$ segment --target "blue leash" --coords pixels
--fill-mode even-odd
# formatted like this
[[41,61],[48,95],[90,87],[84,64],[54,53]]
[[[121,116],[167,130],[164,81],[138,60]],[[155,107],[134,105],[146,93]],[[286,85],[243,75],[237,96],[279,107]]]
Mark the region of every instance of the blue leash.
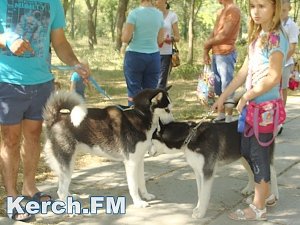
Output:
[[[111,97],[108,95],[107,95],[106,91],[102,88],[92,76],[89,76],[89,81],[91,81],[91,82],[97,91],[104,96],[111,100]],[[76,70],[76,66],[57,66],[51,65],[51,69],[66,71],[70,71],[74,70],[74,71]]]

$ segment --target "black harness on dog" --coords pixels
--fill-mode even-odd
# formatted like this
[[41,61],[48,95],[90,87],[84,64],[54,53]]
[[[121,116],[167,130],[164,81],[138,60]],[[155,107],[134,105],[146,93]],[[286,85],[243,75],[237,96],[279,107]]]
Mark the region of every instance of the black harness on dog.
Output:
[[187,145],[195,135],[198,128],[200,127],[204,120],[205,120],[214,113],[212,112],[214,111],[209,111],[211,112],[208,112],[206,116],[204,116],[196,126],[191,129],[189,133],[184,142],[184,145]]
[[125,111],[134,110],[139,114],[142,116],[145,116],[145,114],[140,110],[134,107],[134,105],[130,106],[124,106],[126,107],[119,105],[115,105],[116,107],[122,111]]

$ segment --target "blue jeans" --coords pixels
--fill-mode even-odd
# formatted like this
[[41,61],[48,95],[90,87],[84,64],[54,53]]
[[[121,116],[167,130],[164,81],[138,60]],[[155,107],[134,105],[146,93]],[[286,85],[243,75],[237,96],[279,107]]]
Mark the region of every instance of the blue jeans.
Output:
[[129,105],[132,105],[133,103],[130,99],[134,97],[144,89],[148,88],[155,89],[157,86],[160,73],[160,52],[152,53],[148,54],[129,51],[125,52],[124,65],[124,73],[126,81],[129,101],[128,102]]
[[171,61],[172,55],[162,55],[160,56],[161,62],[160,75],[157,88],[158,87],[159,88],[165,89],[167,85],[168,77],[170,73],[172,68],[171,63]]
[[215,77],[214,83],[215,93],[220,96],[225,89],[229,84],[232,81],[234,72],[234,68],[236,61],[237,56],[236,51],[234,51],[226,55],[213,55],[212,60],[212,69],[214,73]]

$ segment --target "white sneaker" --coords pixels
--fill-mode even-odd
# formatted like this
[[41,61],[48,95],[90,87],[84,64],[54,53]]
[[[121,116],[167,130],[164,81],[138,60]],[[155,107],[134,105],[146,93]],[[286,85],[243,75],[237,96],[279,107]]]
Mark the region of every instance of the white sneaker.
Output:
[[220,114],[214,119],[213,120],[214,123],[223,122],[225,121],[225,115],[226,114],[222,113]]
[[227,115],[225,119],[225,122],[228,123],[232,122],[233,120],[231,115]]

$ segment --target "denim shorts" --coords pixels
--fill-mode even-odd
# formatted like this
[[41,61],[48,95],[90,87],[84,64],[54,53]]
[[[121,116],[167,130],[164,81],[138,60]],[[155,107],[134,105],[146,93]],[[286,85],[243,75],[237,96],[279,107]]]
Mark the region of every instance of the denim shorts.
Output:
[[213,55],[212,58],[212,71],[214,72],[215,78],[214,82],[215,92],[219,97],[225,89],[229,84],[232,81],[234,72],[234,68],[236,61],[237,56],[236,51],[234,51],[226,55]]
[[52,80],[42,84],[32,85],[20,85],[5,83],[0,83],[0,124],[4,125],[8,125],[19,124],[23,119],[36,120],[42,120],[42,111],[47,100],[53,90],[54,85]]
[[158,81],[160,74],[160,52],[145,54],[147,53],[143,53],[128,51],[125,53],[124,64],[124,73],[126,81],[127,86],[128,96],[132,98],[144,89],[147,88],[155,89],[157,87]]
[[[274,142],[270,145],[266,147],[261,146],[254,135],[250,137],[246,137],[242,134],[241,145],[241,155],[246,159],[249,164],[254,175],[254,179],[256,183],[260,183],[263,179],[266,183],[270,181],[270,165],[271,161],[270,156],[270,151],[275,148],[273,147],[275,146]],[[263,133],[258,135],[261,141],[266,142],[272,139],[273,135],[273,133]]]

